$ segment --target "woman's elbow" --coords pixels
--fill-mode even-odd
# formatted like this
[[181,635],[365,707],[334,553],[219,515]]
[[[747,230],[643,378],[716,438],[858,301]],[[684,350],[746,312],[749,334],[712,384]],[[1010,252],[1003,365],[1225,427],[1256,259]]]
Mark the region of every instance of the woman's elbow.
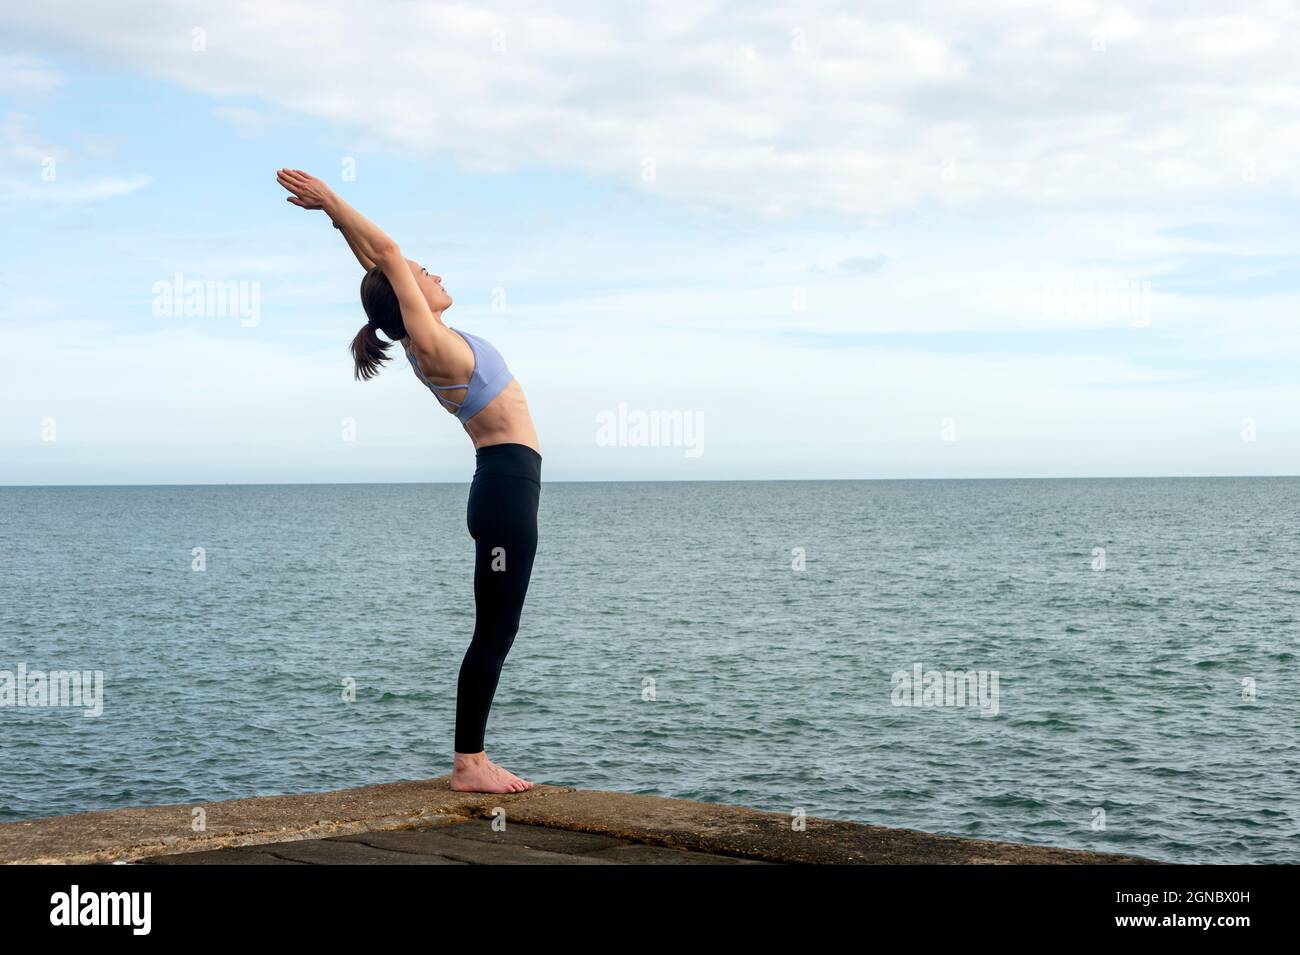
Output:
[[374,245],[372,251],[374,260],[377,265],[384,266],[395,264],[406,264],[398,245],[390,239]]

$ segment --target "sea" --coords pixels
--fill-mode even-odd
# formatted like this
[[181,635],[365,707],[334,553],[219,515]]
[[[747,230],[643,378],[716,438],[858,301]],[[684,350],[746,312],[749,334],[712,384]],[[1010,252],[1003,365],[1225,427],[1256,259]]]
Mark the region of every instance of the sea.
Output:
[[[542,483],[538,553],[520,630],[503,670],[486,736],[488,756],[532,782],[742,805],[789,816],[855,821],[962,836],[1133,854],[1184,863],[1300,863],[1300,478],[1137,479]],[[472,542],[466,525],[467,484],[0,487],[0,823],[92,810],[322,791],[444,776],[451,768],[457,670],[473,629]]]

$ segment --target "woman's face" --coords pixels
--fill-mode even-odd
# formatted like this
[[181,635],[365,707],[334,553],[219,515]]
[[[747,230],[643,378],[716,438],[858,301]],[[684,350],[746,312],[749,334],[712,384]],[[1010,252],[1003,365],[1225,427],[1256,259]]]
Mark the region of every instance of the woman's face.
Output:
[[453,301],[442,286],[441,277],[431,273],[417,262],[407,259],[408,264],[432,311],[436,313],[444,311],[452,305]]

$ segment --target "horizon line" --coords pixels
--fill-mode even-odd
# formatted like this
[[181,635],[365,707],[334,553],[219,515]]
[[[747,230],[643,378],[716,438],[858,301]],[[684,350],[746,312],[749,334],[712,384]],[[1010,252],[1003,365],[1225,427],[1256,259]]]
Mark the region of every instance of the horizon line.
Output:
[[[980,477],[893,477],[831,478],[686,478],[664,479],[559,479],[543,481],[548,484],[778,483],[885,482],[958,481],[1054,481],[1185,480],[1296,479],[1300,474],[1283,474],[1107,475]],[[0,483],[0,489],[111,488],[195,488],[222,487],[356,487],[451,485],[469,485],[471,480],[450,481],[272,481],[193,482],[179,483],[99,483],[21,484]]]

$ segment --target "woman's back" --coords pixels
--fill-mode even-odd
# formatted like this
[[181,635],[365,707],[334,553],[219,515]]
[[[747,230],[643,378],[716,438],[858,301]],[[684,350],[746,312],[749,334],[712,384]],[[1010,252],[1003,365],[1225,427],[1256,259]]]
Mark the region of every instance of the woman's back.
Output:
[[[443,355],[420,355],[409,337],[402,340],[402,346],[416,376],[438,399],[446,409],[457,416],[477,448],[505,442],[519,443],[539,451],[537,437],[522,389],[499,351],[485,339],[449,326],[440,326],[439,343],[447,346]],[[429,374],[438,370],[443,374]]]

